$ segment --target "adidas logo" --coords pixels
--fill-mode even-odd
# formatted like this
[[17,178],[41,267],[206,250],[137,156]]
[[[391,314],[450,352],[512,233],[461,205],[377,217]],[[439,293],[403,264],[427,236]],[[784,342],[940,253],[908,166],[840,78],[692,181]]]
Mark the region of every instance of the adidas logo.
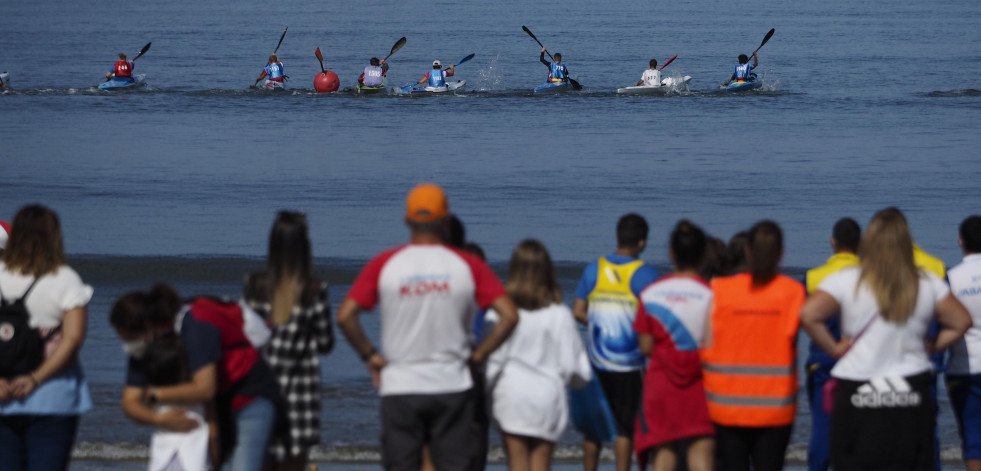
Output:
[[920,405],[922,401],[921,395],[912,389],[907,381],[902,378],[876,378],[860,386],[850,398],[853,406],[857,408],[885,408],[916,407]]

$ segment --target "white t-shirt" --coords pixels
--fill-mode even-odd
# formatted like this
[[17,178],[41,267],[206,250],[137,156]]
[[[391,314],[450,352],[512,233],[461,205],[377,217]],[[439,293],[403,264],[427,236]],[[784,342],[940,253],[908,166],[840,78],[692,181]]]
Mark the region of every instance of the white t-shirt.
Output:
[[[842,320],[842,335],[854,339],[865,326],[870,325],[853,344],[851,348],[837,363],[831,372],[833,377],[856,381],[864,381],[875,378],[896,377],[905,377],[931,370],[932,366],[925,349],[925,334],[934,315],[936,304],[951,292],[944,281],[931,273],[920,271],[918,294],[913,312],[904,325],[899,325],[884,320],[879,314],[878,305],[872,292],[864,286],[857,288],[861,271],[859,267],[849,267],[830,275],[818,286],[818,290],[829,294],[840,304]],[[869,324],[874,315],[876,319]]]
[[[556,441],[567,426],[569,410],[566,397],[566,386],[582,387],[590,380],[592,368],[571,310],[563,304],[553,304],[534,311],[519,310],[519,322],[512,334],[489,358],[486,371],[492,415],[498,427],[508,433]],[[499,320],[498,314],[490,309],[486,314],[484,331],[489,331]]]
[[696,351],[702,346],[705,330],[705,326],[711,310],[713,295],[710,287],[701,279],[687,276],[668,275],[649,285],[641,292],[640,302],[643,306],[642,312],[645,316],[638,315],[633,326],[638,333],[651,334],[654,330],[649,324],[655,320],[661,324],[679,351]]
[[389,363],[381,372],[381,396],[400,394],[442,394],[460,392],[471,388],[473,384],[467,362],[472,351],[471,332],[476,307],[487,308],[497,298],[506,294],[502,284],[486,264],[475,256],[443,245],[410,244],[379,254],[367,264],[352,285],[348,297],[367,310],[379,305],[381,320],[381,353]]
[[964,257],[962,263],[949,270],[947,274],[952,294],[968,309],[973,321],[973,326],[951,347],[951,355],[947,371],[951,374],[964,375],[981,373],[981,254],[972,254]]
[[[86,306],[91,298],[93,291],[92,287],[83,283],[79,275],[67,265],[63,265],[56,272],[45,275],[39,279],[26,300],[26,306],[29,312],[29,325],[36,328],[55,327],[61,324],[64,313],[74,308]],[[2,262],[0,262],[0,292],[7,301],[12,301],[21,298],[35,277],[10,272]]]
[[661,75],[659,70],[649,69],[643,72],[642,78],[644,86],[661,86]]

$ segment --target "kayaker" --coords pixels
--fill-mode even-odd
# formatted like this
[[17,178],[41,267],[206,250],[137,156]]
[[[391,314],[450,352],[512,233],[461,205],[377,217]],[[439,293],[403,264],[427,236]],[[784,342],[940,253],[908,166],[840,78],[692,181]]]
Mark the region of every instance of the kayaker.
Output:
[[385,60],[380,61],[375,57],[370,58],[370,65],[365,68],[358,80],[358,83],[364,86],[375,87],[382,86],[389,67]]
[[269,56],[269,60],[267,65],[263,70],[262,74],[256,79],[255,83],[258,84],[259,81],[266,77],[272,81],[279,82],[283,82],[287,77],[284,72],[284,65],[275,53]]
[[434,60],[432,66],[432,70],[416,83],[421,84],[428,82],[428,87],[442,87],[446,86],[445,78],[454,75],[455,65],[450,65],[448,69],[442,70],[441,62],[438,60]]
[[106,80],[115,79],[120,80],[133,81],[132,74],[135,64],[131,61],[127,61],[127,57],[125,53],[119,53],[118,58],[120,60],[115,63],[110,71],[106,75]]
[[548,82],[563,82],[568,81],[568,69],[562,62],[562,57],[561,53],[555,53],[553,56],[554,62],[548,62],[545,58],[546,48],[543,46],[540,56],[540,61],[548,67],[549,67],[549,71]]
[[644,71],[641,79],[634,86],[661,86],[661,79],[660,72],[657,68],[658,63],[655,59],[651,59],[649,63],[649,69]]
[[735,66],[735,69],[729,81],[730,83],[733,81],[740,82],[755,81],[756,78],[756,74],[751,72],[754,68],[758,66],[758,59],[757,54],[755,51],[752,55],[753,59],[753,65],[748,65],[749,59],[745,54],[741,54],[738,58],[739,64]]

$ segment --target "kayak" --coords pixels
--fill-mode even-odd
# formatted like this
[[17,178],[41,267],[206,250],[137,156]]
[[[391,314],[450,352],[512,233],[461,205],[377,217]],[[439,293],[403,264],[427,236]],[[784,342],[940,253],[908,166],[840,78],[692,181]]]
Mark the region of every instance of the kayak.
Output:
[[387,85],[387,77],[383,79],[383,84],[379,86],[366,86],[362,84],[358,84],[356,87],[357,93],[362,94],[377,94],[386,91]]
[[751,90],[756,89],[762,87],[762,80],[758,79],[754,73],[751,80],[747,81],[734,81],[729,83],[724,87],[726,92],[739,92]]
[[687,88],[692,76],[685,76],[679,79],[672,77],[665,78],[661,83],[661,86],[645,86],[647,85],[625,87],[616,89],[618,94],[645,95],[663,95],[671,91],[676,91]]
[[273,91],[285,91],[285,81],[275,81],[267,79],[263,79],[254,87],[262,90]]
[[409,85],[401,88],[403,93],[420,94],[425,94],[440,93],[453,92],[461,90],[465,87],[466,81],[464,80],[457,80],[459,81],[447,82],[445,86],[439,87],[432,87],[428,86],[424,87],[418,87],[418,85]]
[[534,93],[539,94],[556,93],[560,93],[568,91],[572,89],[570,85],[569,81],[557,81],[555,82],[548,82],[544,84],[538,86],[534,88]]
[[144,84],[145,78],[145,74],[132,75],[132,79],[127,79],[115,77],[98,85],[98,88],[104,90],[115,90],[136,88]]

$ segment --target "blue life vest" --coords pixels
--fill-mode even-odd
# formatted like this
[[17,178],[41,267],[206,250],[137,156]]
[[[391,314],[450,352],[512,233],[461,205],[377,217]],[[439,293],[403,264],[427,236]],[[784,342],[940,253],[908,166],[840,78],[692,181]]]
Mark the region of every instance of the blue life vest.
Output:
[[751,77],[751,72],[754,67],[751,64],[747,63],[745,64],[740,64],[736,65],[734,73],[737,81],[750,81],[754,78]]
[[566,80],[567,76],[567,69],[565,65],[560,62],[552,62],[550,66],[550,70],[549,77],[550,80]]
[[264,69],[269,79],[273,80],[279,78],[284,77],[284,67],[282,62],[276,62],[265,67]]
[[383,85],[383,69],[379,66],[372,66],[368,65],[363,72],[364,76],[363,81],[363,86],[368,86],[375,87]]
[[428,75],[428,87],[442,87],[446,86],[444,74],[446,74],[441,70],[432,69]]

